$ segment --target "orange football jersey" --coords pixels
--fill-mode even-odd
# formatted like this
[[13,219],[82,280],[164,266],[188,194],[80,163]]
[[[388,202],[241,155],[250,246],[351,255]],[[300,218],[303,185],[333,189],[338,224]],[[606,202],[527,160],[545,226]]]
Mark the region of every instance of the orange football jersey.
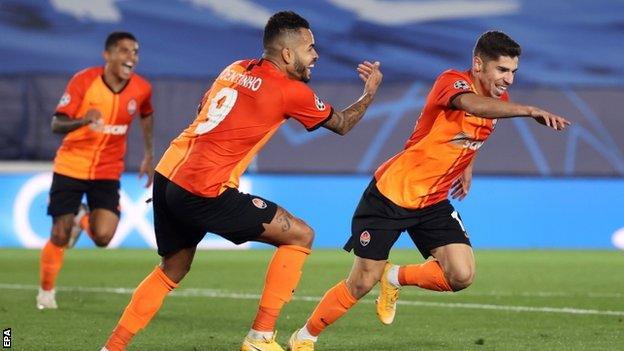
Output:
[[126,150],[128,130],[133,117],[138,111],[141,117],[150,116],[153,112],[151,101],[151,85],[138,74],[134,74],[120,93],[114,93],[103,80],[104,67],[91,67],[80,72],[72,77],[56,109],[56,114],[66,115],[71,118],[82,118],[90,109],[98,109],[104,124],[104,131],[93,131],[89,126],[83,126],[67,134],[57,152],[54,162],[54,172],[74,178],[91,180],[100,179],[107,179],[118,180],[124,168],[124,157]]
[[[454,109],[451,105],[452,99],[459,94],[476,92],[470,73],[453,70],[447,70],[438,77],[431,90],[413,132],[402,151],[382,164],[375,172],[376,183],[380,192],[394,203],[404,208],[415,209],[426,207],[446,199],[453,180],[459,177],[473,159],[477,151],[493,131],[496,120],[471,115],[461,110]],[[509,96],[506,91],[500,99],[507,101]]]
[[292,117],[305,126],[310,131],[322,126],[332,115],[332,107],[318,98],[307,84],[290,78],[268,60],[244,60],[235,62],[223,70],[203,97],[195,121],[175,139],[171,143],[156,168],[158,172],[190,192],[203,197],[215,197],[228,188],[238,188],[239,179],[254,156],[278,129],[287,118]]

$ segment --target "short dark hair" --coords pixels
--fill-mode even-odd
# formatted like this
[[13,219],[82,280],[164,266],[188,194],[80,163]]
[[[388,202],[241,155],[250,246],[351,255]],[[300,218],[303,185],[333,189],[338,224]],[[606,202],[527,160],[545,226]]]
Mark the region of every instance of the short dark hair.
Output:
[[521,53],[521,46],[505,33],[498,31],[488,31],[481,35],[474,48],[473,55],[480,57],[485,60],[497,60],[500,56],[518,57]]
[[276,13],[270,17],[264,29],[263,44],[264,48],[266,48],[279,36],[286,32],[293,32],[297,31],[301,28],[309,29],[310,27],[308,21],[293,11],[282,11]]
[[128,32],[120,31],[116,31],[109,34],[105,42],[105,50],[108,50],[107,51],[113,47],[121,40],[125,39],[129,39],[134,41],[137,42],[137,41],[136,37],[132,34]]

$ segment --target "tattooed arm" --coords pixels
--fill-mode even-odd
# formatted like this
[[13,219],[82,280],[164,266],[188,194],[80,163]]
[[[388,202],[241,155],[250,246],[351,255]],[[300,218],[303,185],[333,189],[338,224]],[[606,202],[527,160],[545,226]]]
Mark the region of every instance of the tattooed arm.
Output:
[[365,83],[363,95],[358,100],[348,107],[341,111],[333,110],[332,117],[322,126],[338,134],[343,135],[347,133],[360,121],[368,107],[372,102],[375,94],[382,80],[383,75],[379,69],[380,63],[378,62],[372,63],[365,61],[358,65],[358,69],[359,76]]

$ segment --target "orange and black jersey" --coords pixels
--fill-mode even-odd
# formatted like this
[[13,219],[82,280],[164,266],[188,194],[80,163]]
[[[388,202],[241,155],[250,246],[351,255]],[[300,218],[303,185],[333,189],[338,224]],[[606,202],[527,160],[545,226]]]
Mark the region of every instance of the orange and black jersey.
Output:
[[124,158],[127,142],[127,133],[133,117],[138,113],[142,117],[150,116],[153,112],[151,101],[151,86],[146,80],[137,74],[133,74],[125,87],[118,93],[113,92],[103,80],[104,67],[92,67],[79,72],[72,77],[56,109],[56,115],[65,115],[71,118],[82,118],[90,109],[97,109],[100,113],[104,123],[104,128],[102,132],[93,130],[87,126],[81,127],[67,134],[57,152],[54,162],[54,172],[70,177],[89,180],[102,179],[118,180],[124,168]]
[[[474,158],[476,152],[493,131],[496,120],[471,115],[464,111],[455,109],[451,105],[451,100],[459,94],[476,92],[470,73],[453,70],[447,70],[439,76],[430,92],[413,132],[402,151],[382,164],[375,172],[376,185],[380,192],[394,203],[402,207],[410,209],[422,208],[439,202],[447,198],[452,181],[458,178]],[[509,95],[505,92],[500,99],[507,101]]]
[[156,168],[158,172],[193,194],[206,197],[216,197],[228,188],[238,188],[239,179],[254,156],[288,118],[292,117],[305,126],[309,130],[313,130],[324,124],[332,116],[332,107],[319,99],[305,83],[290,78],[268,60],[241,60],[233,63],[222,71],[205,95],[199,107],[199,111],[193,123],[172,141]]

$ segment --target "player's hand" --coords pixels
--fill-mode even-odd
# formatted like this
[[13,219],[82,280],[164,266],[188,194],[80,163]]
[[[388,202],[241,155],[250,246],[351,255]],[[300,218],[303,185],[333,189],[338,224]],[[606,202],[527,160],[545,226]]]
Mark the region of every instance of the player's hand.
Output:
[[378,88],[381,83],[383,76],[380,70],[380,62],[376,61],[372,63],[368,61],[364,61],[358,65],[357,69],[359,77],[365,82],[364,92],[374,96]]
[[541,124],[554,129],[560,131],[564,129],[572,123],[564,118],[541,109],[537,108],[533,108],[531,111],[530,116],[534,118],[537,122]]
[[150,155],[145,155],[141,163],[139,173],[139,179],[143,177],[145,175],[147,175],[147,181],[143,187],[148,188],[153,182],[154,171],[153,162],[153,157]]
[[85,125],[88,124],[92,123],[100,119],[101,119],[101,112],[97,109],[89,109],[84,116],[83,119],[85,121]]
[[95,109],[89,109],[83,118],[84,122],[85,120],[85,125],[88,125],[91,130],[98,132],[102,132],[104,128],[104,123],[102,118],[101,117],[101,113],[99,110]]
[[472,166],[466,168],[462,174],[452,183],[450,191],[451,197],[454,199],[463,200],[467,196],[471,186],[472,176]]

